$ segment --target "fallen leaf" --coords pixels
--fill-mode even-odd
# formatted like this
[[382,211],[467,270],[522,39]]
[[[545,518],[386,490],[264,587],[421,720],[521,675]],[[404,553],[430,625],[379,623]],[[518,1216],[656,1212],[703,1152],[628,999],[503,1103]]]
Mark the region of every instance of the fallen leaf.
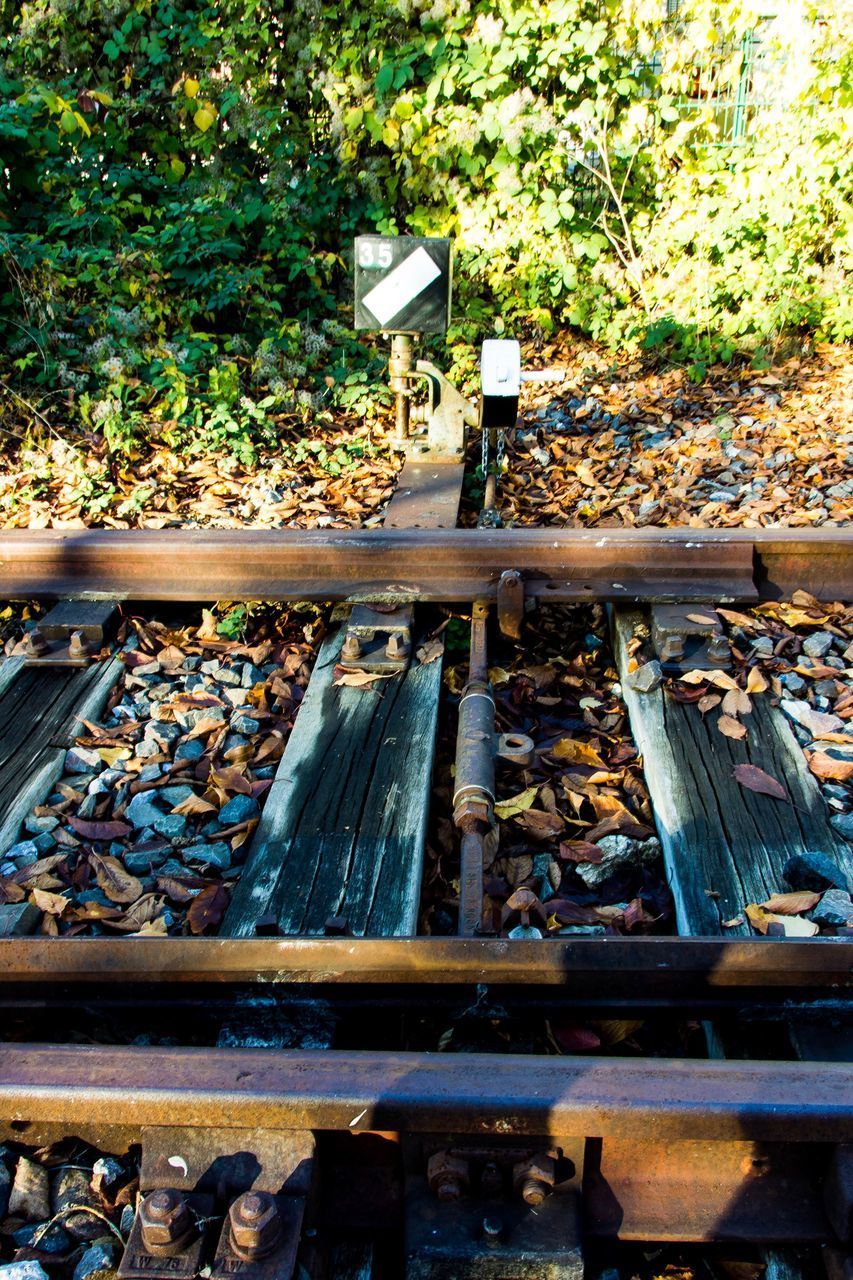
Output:
[[783,785],[776,779],[757,766],[749,764],[740,764],[733,769],[732,775],[740,785],[756,793],[763,794],[775,799],[788,800],[788,795]]
[[604,762],[598,752],[590,744],[568,737],[560,739],[549,749],[548,754],[559,760],[577,764],[582,764],[594,766],[603,766]]
[[121,904],[133,903],[142,894],[142,884],[138,879],[126,870],[118,858],[110,855],[100,855],[92,853],[89,858],[95,873],[95,878],[100,888],[111,901]]
[[768,682],[758,667],[752,667],[749,671],[746,688],[747,694],[755,694],[765,692],[769,687]]
[[85,839],[101,841],[121,840],[131,833],[132,827],[120,821],[90,822],[72,816],[68,820],[70,826]]
[[131,933],[139,930],[146,924],[158,918],[162,913],[165,903],[164,899],[148,892],[137,900],[120,919],[103,921],[105,925],[123,932]]
[[805,891],[796,891],[787,893],[776,894],[759,905],[768,912],[786,915],[795,915],[805,913],[813,909],[820,902],[821,894]]
[[228,892],[222,884],[211,884],[197,896],[189,907],[187,914],[187,921],[193,934],[202,934],[206,928],[218,925],[221,921],[229,902]]
[[345,686],[343,687],[365,688],[371,686],[375,681],[395,678],[400,673],[377,673],[343,670],[341,675],[332,682],[335,687]]
[[739,715],[750,714],[752,710],[752,703],[748,695],[737,686],[726,691],[722,704],[722,711],[726,715],[735,717]]
[[42,911],[51,915],[60,916],[70,906],[70,900],[64,896],[35,888],[31,895],[33,903]]
[[841,782],[845,782],[853,778],[853,760],[838,760],[818,750],[813,752],[806,752],[806,757],[810,771],[818,778]]
[[578,840],[561,842],[559,849],[559,857],[567,861],[597,864],[601,863],[604,853],[598,845],[588,841]]
[[717,722],[717,728],[721,733],[730,738],[739,740],[747,737],[747,728],[741,723],[728,714],[721,714]]
[[431,663],[441,658],[444,652],[444,646],[441,640],[437,639],[428,640],[420,647],[416,651],[416,658],[423,665]]
[[205,813],[218,812],[217,806],[205,800],[201,797],[193,794],[172,809],[171,813],[183,816],[190,816],[201,815]]
[[797,915],[789,915],[768,911],[764,906],[756,904],[748,904],[745,908],[746,915],[753,926],[761,934],[766,935],[770,925],[780,925],[785,936],[802,937],[809,937],[814,936],[819,932],[817,924],[804,919]]
[[495,804],[494,809],[495,815],[500,819],[504,820],[514,816],[530,808],[535,801],[539,788],[538,786],[531,786],[511,799]]
[[709,693],[700,697],[696,705],[703,715],[720,704],[722,695]]

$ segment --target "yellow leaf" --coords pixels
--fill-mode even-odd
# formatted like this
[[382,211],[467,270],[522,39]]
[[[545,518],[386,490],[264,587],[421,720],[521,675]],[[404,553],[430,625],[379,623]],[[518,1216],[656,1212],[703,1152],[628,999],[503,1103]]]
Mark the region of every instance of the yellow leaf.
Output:
[[215,108],[209,103],[203,103],[195,113],[193,117],[193,121],[199,131],[203,133],[210,129],[217,119],[217,113]]
[[737,689],[738,687],[736,682],[728,673],[720,671],[721,672],[706,673],[706,678],[709,678],[712,684],[719,688],[727,690]]
[[61,895],[36,888],[32,890],[32,899],[34,903],[41,911],[51,915],[60,916],[70,905],[69,899]]
[[794,891],[796,892],[774,894],[771,898],[760,904],[762,908],[769,912],[785,915],[795,915],[812,910],[819,903],[821,894],[807,891]]
[[747,694],[753,694],[765,692],[769,687],[766,679],[758,667],[752,667],[749,672],[746,688]]
[[575,764],[581,764],[593,766],[603,766],[604,762],[596,750],[587,743],[582,742],[567,737],[557,741],[550,750],[549,754],[557,759]]
[[495,805],[495,815],[501,819],[506,819],[514,816],[530,808],[533,804],[537,796],[538,786],[532,786],[507,801],[500,802]]
[[131,753],[130,749],[125,747],[100,747],[96,749],[101,759],[110,766],[113,766],[117,761],[130,759]]
[[189,98],[196,98],[200,86],[199,81],[193,78],[185,78],[183,85],[184,94]]

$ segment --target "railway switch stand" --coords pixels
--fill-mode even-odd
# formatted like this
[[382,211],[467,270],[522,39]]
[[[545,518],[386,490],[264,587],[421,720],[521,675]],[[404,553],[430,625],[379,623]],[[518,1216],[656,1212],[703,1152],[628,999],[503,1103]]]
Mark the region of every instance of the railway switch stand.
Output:
[[[118,1158],[133,1224],[102,1194],[126,1241],[117,1280],[583,1280],[585,1244],[747,1245],[764,1251],[768,1280],[803,1277],[793,1246],[835,1280],[849,1280],[853,1225],[852,946],[845,908],[851,853],[772,686],[749,695],[748,738],[716,731],[720,711],[657,681],[630,682],[642,658],[671,672],[702,671],[721,689],[742,674],[732,610],[776,604],[803,588],[823,603],[853,600],[853,536],[849,528],[495,528],[502,433],[514,427],[524,373],[518,343],[492,338],[483,345],[477,408],[414,351],[417,335],[447,331],[452,251],[448,240],[362,236],[355,245],[356,326],[389,335],[398,442],[406,456],[381,529],[8,530],[0,534],[0,596],[48,603],[50,610],[0,672],[0,990],[0,1179],[21,1150],[50,1213],[45,1153],[67,1138]],[[247,642],[229,683],[218,678],[233,660],[161,648],[151,608],[175,616],[215,600],[320,603],[328,620],[312,664],[297,645],[292,718],[278,717],[270,690],[291,683]],[[595,786],[597,826],[627,841],[605,740],[626,746],[632,784],[641,777],[642,875],[673,895],[667,925],[617,937],[635,881],[617,875],[612,893],[582,895],[575,857],[596,840],[580,806]],[[833,883],[817,937],[755,936],[744,909],[785,891],[790,864]],[[589,604],[611,615],[607,702],[549,696],[557,686],[583,690]],[[482,428],[486,528],[458,528],[469,429]],[[557,629],[546,668],[528,652],[528,614],[544,606],[580,611],[577,648]],[[440,636],[448,613],[470,620],[468,667],[447,681]],[[850,760],[850,722],[819,716],[831,769]],[[517,708],[496,673],[507,651],[524,664]],[[147,623],[121,651],[116,601]],[[129,914],[169,898],[162,935]],[[235,862],[222,877],[188,849],[208,854],[223,843]],[[231,765],[265,743],[261,769]],[[181,816],[200,802],[193,840]],[[426,862],[435,817],[441,856]],[[18,1234],[3,1221],[4,1259]]]

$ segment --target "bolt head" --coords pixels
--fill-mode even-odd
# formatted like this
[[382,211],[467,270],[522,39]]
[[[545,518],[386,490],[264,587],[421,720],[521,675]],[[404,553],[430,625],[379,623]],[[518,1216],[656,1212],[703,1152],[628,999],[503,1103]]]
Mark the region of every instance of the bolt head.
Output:
[[150,1193],[140,1204],[139,1215],[144,1247],[154,1253],[170,1246],[175,1246],[186,1240],[192,1232],[192,1221],[187,1204],[181,1192],[175,1189],[163,1188]]
[[440,1151],[430,1157],[427,1167],[427,1178],[430,1188],[440,1201],[447,1202],[459,1201],[467,1191],[470,1181],[470,1174],[468,1161],[447,1151]]
[[281,1237],[281,1220],[275,1200],[268,1192],[250,1191],[235,1199],[229,1210],[229,1221],[231,1242],[236,1254],[252,1259],[261,1257],[273,1250]]

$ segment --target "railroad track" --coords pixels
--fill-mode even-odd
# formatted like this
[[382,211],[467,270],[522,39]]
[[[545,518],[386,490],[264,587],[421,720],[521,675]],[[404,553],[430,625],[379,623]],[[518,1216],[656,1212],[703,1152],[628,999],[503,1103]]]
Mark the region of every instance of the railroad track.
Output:
[[[849,1009],[853,922],[843,916],[852,856],[820,777],[845,778],[849,738],[825,712],[802,750],[771,673],[803,666],[784,636],[768,655],[770,678],[746,654],[751,612],[808,590],[811,606],[853,599],[853,532],[452,529],[462,466],[453,452],[412,460],[383,529],[369,532],[14,532],[0,536],[0,597],[62,604],[0,668],[0,1008],[0,1136],[14,1185],[6,1232],[19,1262],[72,1271],[92,1234],[66,1232],[69,1201],[46,1203],[47,1168],[87,1165],[72,1210],[119,1237],[99,1261],[122,1277],[502,1277],[595,1277],[634,1242],[751,1248],[771,1276],[849,1275],[853,1209],[853,1033]],[[316,601],[327,607],[306,687],[293,634],[269,631],[237,661],[210,631],[180,629],[198,603]],[[424,882],[425,850],[435,823],[454,833],[450,891]],[[603,850],[625,878],[625,901],[604,902],[594,868]],[[134,901],[176,893],[169,911],[157,907],[116,936]],[[794,915],[751,909],[793,890],[803,899]],[[569,839],[556,885],[553,849],[579,828],[596,840]],[[199,894],[209,895],[197,937],[188,911]],[[811,676],[851,665],[827,665],[837,626]],[[466,636],[454,663],[448,619]],[[555,797],[558,784],[575,806],[571,821]],[[631,785],[618,794],[617,760]]]

